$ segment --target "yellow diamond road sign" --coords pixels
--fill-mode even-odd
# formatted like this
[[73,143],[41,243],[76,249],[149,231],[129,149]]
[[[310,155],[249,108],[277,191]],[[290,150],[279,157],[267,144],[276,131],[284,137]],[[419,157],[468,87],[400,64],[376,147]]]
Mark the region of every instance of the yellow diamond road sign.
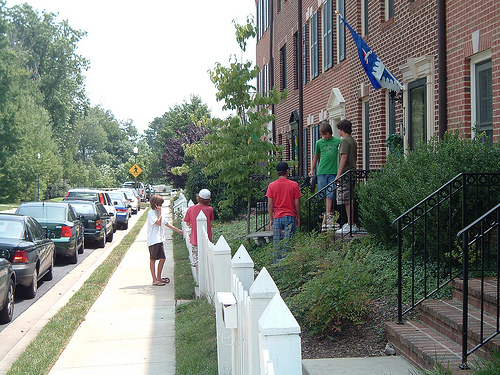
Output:
[[130,173],[135,177],[139,176],[142,172],[142,170],[138,164],[134,164],[129,170]]

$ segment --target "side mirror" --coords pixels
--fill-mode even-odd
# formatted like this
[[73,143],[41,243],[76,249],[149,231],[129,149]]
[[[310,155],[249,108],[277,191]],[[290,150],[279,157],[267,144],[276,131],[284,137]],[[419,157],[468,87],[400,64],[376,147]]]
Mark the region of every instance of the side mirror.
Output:
[[0,252],[0,258],[2,258],[9,259],[10,255],[10,252],[7,250],[1,249]]
[[118,205],[118,201],[113,201],[113,205]]

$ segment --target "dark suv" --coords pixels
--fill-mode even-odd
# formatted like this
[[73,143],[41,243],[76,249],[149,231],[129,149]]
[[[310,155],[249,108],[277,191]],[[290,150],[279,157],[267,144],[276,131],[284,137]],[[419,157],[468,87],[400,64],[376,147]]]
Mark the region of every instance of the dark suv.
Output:
[[111,215],[106,210],[104,206],[99,202],[88,200],[69,200],[64,200],[71,205],[77,213],[84,226],[84,238],[86,242],[89,241],[97,242],[99,247],[104,247],[106,242],[111,242],[113,239],[113,225]]
[[113,232],[116,232],[117,228],[116,210],[114,206],[111,198],[107,192],[103,190],[96,189],[90,188],[75,188],[68,191],[64,200],[90,200],[99,202],[104,205],[107,212],[112,215],[111,217],[113,225]]

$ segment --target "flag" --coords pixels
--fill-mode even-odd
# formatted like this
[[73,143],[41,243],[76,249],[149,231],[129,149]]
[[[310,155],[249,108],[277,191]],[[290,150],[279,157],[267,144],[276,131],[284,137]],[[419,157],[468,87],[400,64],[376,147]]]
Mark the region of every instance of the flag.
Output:
[[340,14],[338,14],[342,23],[343,21],[350,31],[357,48],[360,61],[370,81],[375,89],[377,90],[383,87],[393,91],[400,92],[403,88],[403,86],[391,72],[387,70],[382,62],[366,43],[351,27]]

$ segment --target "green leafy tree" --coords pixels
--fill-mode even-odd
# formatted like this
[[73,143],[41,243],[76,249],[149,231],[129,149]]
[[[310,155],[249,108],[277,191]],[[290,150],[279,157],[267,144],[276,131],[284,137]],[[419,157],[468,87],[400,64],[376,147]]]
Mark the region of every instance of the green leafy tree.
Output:
[[11,8],[7,10],[8,19],[7,38],[12,49],[16,51],[19,60],[19,64],[30,72],[32,80],[36,82],[43,97],[43,103],[51,118],[55,138],[61,148],[65,147],[73,137],[77,122],[83,112],[86,99],[83,83],[83,71],[88,68],[88,61],[76,53],[77,43],[87,34],[82,31],[73,29],[69,26],[68,21],[56,22],[56,14],[44,11],[41,15],[28,4],[24,3]]
[[[274,156],[278,150],[274,144],[268,141],[268,133],[267,124],[274,120],[268,109],[271,104],[276,104],[282,98],[282,94],[273,89],[264,96],[259,95],[252,83],[257,77],[259,70],[257,66],[253,67],[251,62],[239,62],[232,55],[228,68],[217,62],[214,70],[210,71],[210,76],[218,91],[216,95],[219,101],[224,100],[223,108],[236,112],[224,120],[214,118],[208,123],[211,131],[202,141],[189,149],[189,153],[193,155],[196,160],[203,161],[206,165],[203,172],[208,176],[217,176],[213,182],[217,184],[222,183],[227,186],[225,199],[219,203],[219,209],[224,209],[233,205],[238,198],[243,197],[247,203],[247,233],[250,233],[250,220],[251,198],[260,193],[254,178],[266,176],[275,164]],[[247,18],[247,25],[240,25],[235,23],[237,40],[242,50],[246,50],[246,41],[251,37],[255,37],[256,33],[252,18]]]

